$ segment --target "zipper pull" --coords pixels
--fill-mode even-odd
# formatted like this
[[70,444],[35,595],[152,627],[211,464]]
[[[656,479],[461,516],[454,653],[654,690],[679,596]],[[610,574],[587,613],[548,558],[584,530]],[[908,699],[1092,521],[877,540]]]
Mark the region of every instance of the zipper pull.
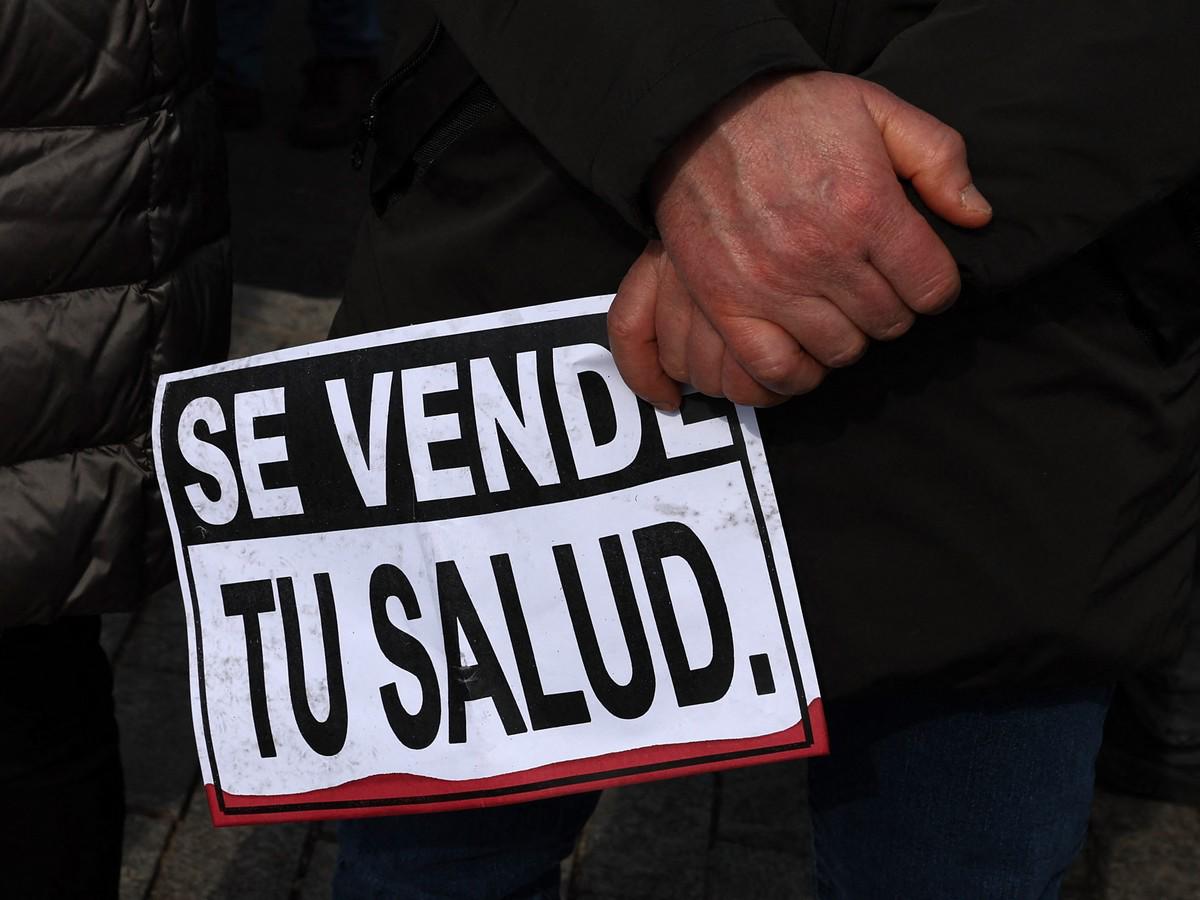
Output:
[[364,162],[368,143],[375,136],[376,120],[381,100],[428,57],[437,43],[442,30],[441,21],[436,21],[432,29],[420,47],[415,51],[393,72],[384,81],[373,93],[369,100],[366,113],[360,121],[359,131],[351,152],[351,164],[355,171],[361,170]]
[[358,133],[351,150],[351,167],[356,171],[360,170],[364,163],[368,143],[374,135],[376,114],[373,110],[362,117],[359,124]]

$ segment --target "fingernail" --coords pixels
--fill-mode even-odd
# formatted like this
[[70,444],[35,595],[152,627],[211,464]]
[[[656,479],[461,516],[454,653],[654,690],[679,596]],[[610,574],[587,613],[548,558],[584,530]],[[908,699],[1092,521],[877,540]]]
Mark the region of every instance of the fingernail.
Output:
[[676,411],[678,407],[677,404],[675,404],[664,402],[657,402],[653,404],[657,410],[668,413]]
[[990,214],[992,211],[992,207],[972,182],[960,192],[960,205],[966,209],[973,212]]

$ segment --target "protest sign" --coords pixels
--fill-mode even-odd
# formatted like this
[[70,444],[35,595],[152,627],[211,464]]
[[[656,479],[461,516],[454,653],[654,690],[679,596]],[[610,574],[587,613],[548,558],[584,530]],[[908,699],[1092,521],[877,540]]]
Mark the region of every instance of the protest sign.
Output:
[[599,297],[362,335],[164,376],[159,382],[153,428],[158,475],[169,517],[187,614],[194,727],[204,781],[217,824],[413,812],[494,804],[824,752],[824,724],[808,641],[753,410],[691,394],[679,413],[660,413],[628,392],[608,353],[605,318],[611,297]]

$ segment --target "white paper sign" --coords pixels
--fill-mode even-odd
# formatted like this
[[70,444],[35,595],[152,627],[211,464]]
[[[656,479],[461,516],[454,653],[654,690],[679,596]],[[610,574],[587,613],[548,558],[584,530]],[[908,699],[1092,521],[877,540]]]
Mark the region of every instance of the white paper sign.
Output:
[[690,394],[678,413],[657,412],[626,389],[606,347],[605,315],[612,297],[600,297],[377,333],[272,353],[161,378],[155,405],[155,458],[171,524],[188,619],[194,722],[202,770],[217,824],[423,811],[498,803],[824,752],[826,742],[816,677],[753,409]]

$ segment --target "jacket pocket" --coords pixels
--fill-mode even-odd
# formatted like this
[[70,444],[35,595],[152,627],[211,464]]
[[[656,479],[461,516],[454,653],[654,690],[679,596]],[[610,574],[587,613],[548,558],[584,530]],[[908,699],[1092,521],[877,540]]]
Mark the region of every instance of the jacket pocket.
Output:
[[378,215],[383,213],[392,197],[406,190],[428,170],[439,156],[495,105],[495,101],[468,61],[438,23],[434,25],[427,37],[385,80],[372,97],[363,120],[363,133],[353,155],[356,166],[361,165],[366,142],[374,140],[375,153],[371,168],[370,191],[373,206]]
[[476,80],[468,90],[436,124],[413,152],[410,184],[419,182],[440,156],[497,106],[497,98],[482,80]]

